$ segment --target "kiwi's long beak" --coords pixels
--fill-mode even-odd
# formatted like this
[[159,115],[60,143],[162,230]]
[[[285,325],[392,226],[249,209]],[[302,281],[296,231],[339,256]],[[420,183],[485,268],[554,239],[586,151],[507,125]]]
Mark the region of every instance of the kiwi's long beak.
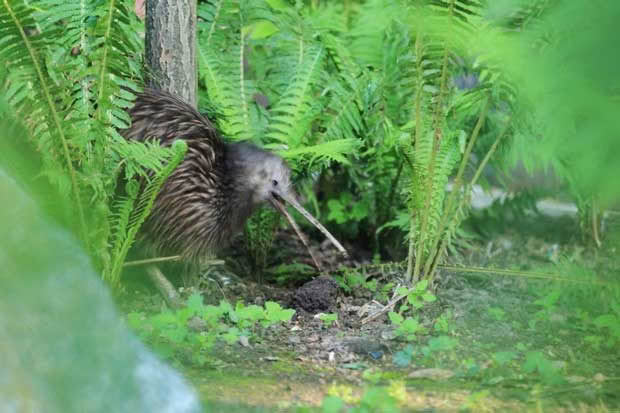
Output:
[[[281,213],[284,215],[309,250],[307,243],[299,228],[280,200],[282,200],[291,205],[298,211],[311,223],[326,236],[327,239],[345,256],[347,256],[347,252],[339,242],[325,227],[300,205],[295,196],[295,195],[288,192],[283,193],[272,193],[270,200],[271,204]],[[313,256],[315,263],[319,267],[317,263]]]

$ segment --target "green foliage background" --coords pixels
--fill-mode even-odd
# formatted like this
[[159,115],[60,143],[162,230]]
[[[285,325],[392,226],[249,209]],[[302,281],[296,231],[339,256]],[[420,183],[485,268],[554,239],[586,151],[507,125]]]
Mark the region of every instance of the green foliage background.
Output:
[[[618,187],[613,177],[620,173],[617,107],[619,86],[614,70],[620,60],[614,38],[618,6],[613,2],[598,2],[592,7],[564,1],[509,1],[455,0],[310,2],[275,0],[215,0],[198,2],[198,52],[201,105],[210,108],[226,138],[252,140],[283,155],[296,172],[301,191],[321,220],[328,222],[341,238],[361,241],[386,258],[409,258],[408,277],[429,277],[450,248],[469,203],[464,191],[480,177],[481,167],[470,181],[463,173],[473,154],[504,168],[517,159],[531,168],[551,165],[577,200],[599,199],[604,205],[618,198]],[[159,186],[183,156],[184,146],[165,148],[124,141],[116,132],[130,121],[125,111],[141,84],[143,23],[137,19],[128,0],[66,2],[57,0],[5,1],[0,6],[0,83],[3,100],[29,131],[30,149],[40,154],[42,174],[71,206],[72,226],[87,247],[98,268],[113,285],[118,284],[123,261],[151,207]],[[258,231],[262,217],[250,225],[257,248],[267,248],[272,231]],[[475,77],[472,88],[456,87],[463,76]],[[447,196],[444,188],[452,175],[455,189]],[[122,172],[124,188],[117,188]],[[264,262],[264,251],[254,255]]]

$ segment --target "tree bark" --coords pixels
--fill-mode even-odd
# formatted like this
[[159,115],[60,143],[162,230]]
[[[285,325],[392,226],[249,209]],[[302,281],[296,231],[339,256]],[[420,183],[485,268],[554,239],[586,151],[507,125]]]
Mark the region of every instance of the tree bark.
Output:
[[[167,91],[185,101],[194,107],[197,107],[197,77],[196,54],[196,0],[146,0],[146,18],[145,22],[146,30],[145,42],[146,60],[146,79],[149,87]],[[174,286],[165,276],[156,265],[152,264],[147,269],[147,273],[164,298],[169,307],[178,308],[182,306],[181,298]]]
[[147,83],[150,87],[167,91],[196,107],[197,103],[196,37],[196,0],[146,0],[146,37],[145,41],[147,72]]

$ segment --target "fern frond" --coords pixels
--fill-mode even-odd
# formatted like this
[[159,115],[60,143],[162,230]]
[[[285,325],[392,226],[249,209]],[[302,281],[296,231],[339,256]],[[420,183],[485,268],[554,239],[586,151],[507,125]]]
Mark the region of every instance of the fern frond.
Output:
[[[136,237],[138,231],[151,212],[155,199],[165,181],[183,159],[187,150],[187,145],[184,141],[178,140],[173,143],[171,148],[162,149],[170,155],[170,160],[165,166],[155,170],[151,170],[151,174],[140,193],[136,188],[130,191],[128,196],[116,203],[117,210],[112,225],[113,241],[111,252],[112,257],[109,267],[104,269],[103,277],[112,285],[118,284],[122,267],[128,252]],[[136,185],[136,181],[129,181],[129,185]]]
[[200,30],[205,33],[204,44],[208,49],[211,45],[211,41],[218,25],[220,23],[222,8],[226,0],[215,0],[213,1],[199,3],[197,9],[197,15]]
[[[26,27],[35,27],[32,9],[24,3],[3,1],[0,11],[0,60],[6,62],[10,81],[13,74],[12,81],[30,89],[20,94],[13,94],[13,99],[11,103],[17,106],[25,106],[34,113],[43,117],[46,128],[37,132],[48,132],[51,138],[58,141],[65,168],[70,177],[74,203],[78,215],[79,229],[79,234],[85,241],[87,230],[78,181],[77,173],[74,167],[60,113],[54,102],[56,92],[54,83],[50,78],[43,61],[37,50],[43,46],[45,42],[42,36],[35,35],[31,39],[26,33]],[[15,99],[17,96],[21,101]]]
[[251,8],[244,2],[214,2],[200,4],[199,13],[201,20],[199,27],[199,76],[206,87],[210,103],[218,108],[220,115],[217,120],[219,127],[225,135],[235,140],[248,140],[259,134],[259,129],[252,120],[253,96],[257,93],[254,81],[248,77],[248,45],[247,40],[249,28],[253,23],[270,16],[268,9],[263,2],[253,3]]
[[355,79],[344,73],[340,79],[331,83],[326,90],[332,97],[321,115],[323,120],[322,124],[325,130],[323,134],[325,140],[343,139],[347,138],[352,139],[360,136],[363,126],[363,122],[360,99],[360,95],[365,88],[367,83],[367,77],[362,77]]
[[156,142],[147,142],[129,141],[119,136],[115,136],[112,143],[114,148],[115,155],[123,168],[125,173],[125,179],[129,180],[135,177],[147,177],[151,171],[155,171],[156,173],[162,169],[166,159],[170,158],[170,149],[162,147]]
[[273,114],[270,120],[270,129],[267,135],[268,138],[294,148],[299,147],[304,136],[307,132],[309,114],[313,114],[312,110],[313,98],[312,89],[318,82],[323,63],[324,51],[319,47],[312,47],[303,54],[302,60],[296,68],[296,73],[280,100],[274,105]]
[[351,40],[351,44],[350,49],[353,56],[357,59],[360,64],[376,67],[381,66],[383,57],[383,37],[386,32],[395,22],[403,24],[406,23],[410,9],[408,2],[403,1],[385,0],[370,0],[365,3],[364,7],[359,9],[358,14],[354,17],[351,29],[349,33]]
[[294,159],[298,161],[303,160],[307,161],[310,167],[316,161],[324,162],[329,161],[334,161],[346,164],[350,163],[346,156],[356,151],[360,144],[360,141],[356,139],[336,139],[315,145],[303,146],[294,149],[286,150],[279,153],[287,159]]
[[[461,156],[459,148],[457,135],[452,131],[452,136],[444,136],[441,144],[435,155],[433,172],[429,170],[429,163],[433,160],[434,142],[433,132],[429,131],[418,143],[414,157],[415,161],[413,167],[410,193],[410,210],[424,212],[415,215],[413,224],[414,238],[423,242],[421,253],[423,255],[418,254],[420,259],[430,253],[430,246],[442,235],[437,232],[443,211],[443,204],[445,196],[445,189],[449,178]],[[421,230],[427,231],[425,236],[421,236]],[[446,126],[443,133],[450,134]],[[424,229],[423,218],[427,221]],[[430,186],[431,192],[426,192]]]
[[[91,60],[94,64],[95,81],[95,94],[98,106],[94,116],[101,124],[113,126],[117,128],[123,128],[129,126],[129,117],[125,110],[129,103],[127,97],[128,92],[138,90],[138,86],[135,80],[139,75],[132,71],[132,66],[120,65],[116,62],[124,61],[129,57],[135,56],[137,50],[140,50],[140,43],[137,35],[132,35],[130,12],[123,1],[109,0],[95,10],[98,17],[93,36],[98,39],[95,47],[93,47]],[[125,90],[122,94],[121,89]]]
[[539,24],[541,20],[561,2],[558,0],[531,0],[527,2],[519,2],[512,5],[506,5],[498,10],[502,13],[494,13],[490,15],[490,19],[512,29],[521,30],[526,29]]

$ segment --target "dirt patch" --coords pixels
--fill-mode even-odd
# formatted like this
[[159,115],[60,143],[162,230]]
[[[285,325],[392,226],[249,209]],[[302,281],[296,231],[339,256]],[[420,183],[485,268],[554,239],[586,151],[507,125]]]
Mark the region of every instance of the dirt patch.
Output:
[[339,285],[331,278],[326,276],[322,276],[308,282],[296,290],[293,296],[293,304],[294,308],[302,309],[307,312],[313,314],[321,312],[329,312],[336,309],[336,301],[339,294]]

